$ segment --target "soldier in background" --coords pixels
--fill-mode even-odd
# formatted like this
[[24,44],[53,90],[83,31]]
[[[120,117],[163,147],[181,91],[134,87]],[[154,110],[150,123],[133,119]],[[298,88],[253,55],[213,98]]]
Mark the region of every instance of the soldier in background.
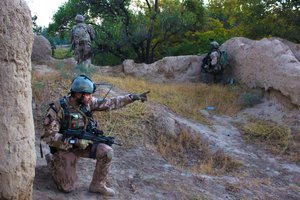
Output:
[[89,65],[91,64],[92,52],[92,41],[94,40],[95,36],[95,32],[92,26],[88,25],[84,23],[84,18],[82,15],[78,15],[74,18],[77,24],[72,28],[71,39],[72,48],[74,49],[74,53],[75,59],[77,62],[77,64],[84,64]]
[[99,193],[103,195],[113,196],[115,193],[112,188],[107,187],[106,183],[107,177],[113,156],[113,149],[109,146],[103,143],[92,145],[93,141],[82,139],[73,140],[64,137],[64,132],[69,130],[78,131],[88,131],[91,126],[97,129],[97,124],[93,118],[93,112],[98,111],[107,111],[120,108],[139,100],[143,102],[147,100],[147,92],[142,94],[131,94],[104,99],[91,96],[96,91],[96,86],[89,77],[82,75],[78,75],[72,82],[70,92],[68,96],[64,97],[57,101],[50,104],[44,119],[44,133],[41,138],[44,141],[49,145],[51,154],[46,155],[47,163],[51,171],[52,177],[58,189],[64,192],[72,192],[75,188],[74,184],[77,178],[76,171],[76,163],[80,157],[91,158],[97,160],[95,169],[92,180],[89,187],[89,191]]
[[207,84],[207,75],[212,75],[213,77],[213,81],[214,83],[218,83],[222,81],[222,78],[224,67],[220,61],[221,57],[221,52],[219,49],[219,43],[216,41],[212,39],[210,39],[210,52],[203,58],[201,68],[201,72],[205,74],[204,80]]

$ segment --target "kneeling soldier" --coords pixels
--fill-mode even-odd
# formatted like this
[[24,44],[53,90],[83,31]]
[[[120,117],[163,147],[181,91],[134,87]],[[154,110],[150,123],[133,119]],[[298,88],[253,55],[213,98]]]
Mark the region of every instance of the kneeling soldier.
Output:
[[105,99],[93,97],[92,94],[96,91],[96,86],[89,77],[82,75],[78,75],[72,82],[70,92],[68,96],[62,98],[58,101],[50,104],[44,119],[44,132],[42,139],[49,145],[51,154],[46,155],[47,162],[50,167],[53,179],[59,190],[65,192],[70,192],[74,190],[74,184],[77,178],[76,173],[76,166],[77,160],[81,157],[91,158],[97,160],[92,180],[89,187],[89,192],[96,192],[105,195],[113,196],[115,193],[113,189],[107,187],[106,183],[107,177],[113,156],[113,149],[108,145],[104,143],[100,143],[96,145],[91,145],[93,142],[89,140],[81,139],[73,140],[64,137],[64,132],[68,130],[88,131],[91,126],[95,127],[97,126],[93,118],[92,113],[95,111],[106,111],[120,108],[137,100],[147,101],[147,93],[139,94],[130,94],[123,96],[119,96]]

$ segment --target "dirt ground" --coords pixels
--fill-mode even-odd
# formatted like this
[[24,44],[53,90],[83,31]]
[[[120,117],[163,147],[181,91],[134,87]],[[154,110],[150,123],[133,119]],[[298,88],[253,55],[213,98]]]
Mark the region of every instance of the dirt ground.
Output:
[[[212,150],[222,149],[225,154],[242,162],[243,165],[235,173],[227,173],[223,175],[212,175],[197,173],[192,173],[176,167],[167,162],[156,150],[151,144],[143,146],[136,146],[130,149],[118,146],[114,146],[115,156],[109,176],[109,185],[116,190],[116,195],[113,197],[104,197],[98,194],[89,193],[88,189],[92,176],[95,165],[95,160],[87,159],[80,159],[77,168],[78,181],[76,183],[76,190],[70,193],[62,193],[58,191],[51,178],[45,159],[41,158],[39,152],[39,139],[37,134],[36,143],[37,161],[36,172],[33,189],[33,200],[39,200],[56,199],[61,200],[74,199],[83,200],[88,199],[92,200],[109,199],[135,199],[139,200],[146,199],[159,199],[163,200],[172,199],[223,199],[266,199],[279,200],[283,199],[292,200],[300,199],[300,164],[289,162],[286,159],[270,154],[254,145],[250,145],[243,140],[239,131],[236,126],[237,122],[245,121],[249,115],[269,118],[273,118],[280,121],[286,119],[291,113],[287,113],[275,103],[270,101],[265,100],[264,102],[241,112],[236,117],[208,115],[213,124],[212,126],[204,125],[177,115],[171,112],[163,106],[159,105],[153,105],[153,112],[159,112],[163,116],[171,118],[177,122],[185,125],[193,132],[200,135],[208,141]],[[44,143],[43,148],[45,154],[49,151],[47,147]],[[293,123],[294,128],[299,128],[299,123]],[[293,117],[299,117],[299,113],[292,113]],[[40,129],[35,131],[39,133]],[[299,119],[294,119],[294,122]]]

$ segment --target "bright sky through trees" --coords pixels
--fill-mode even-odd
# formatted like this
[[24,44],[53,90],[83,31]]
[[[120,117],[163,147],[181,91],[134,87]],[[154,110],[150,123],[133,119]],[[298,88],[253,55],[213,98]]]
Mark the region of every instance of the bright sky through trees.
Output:
[[35,15],[38,17],[36,21],[38,26],[42,26],[47,27],[48,25],[52,20],[51,19],[53,15],[62,4],[68,1],[69,0],[25,0],[27,3],[31,11],[31,15],[33,16]]
[[[52,21],[51,19],[53,15],[62,4],[68,1],[69,0],[25,0],[27,3],[31,11],[31,15],[33,16],[35,15],[38,17],[36,21],[38,26],[42,26],[47,27],[50,22]],[[209,2],[207,1],[209,0],[204,0],[205,3]]]

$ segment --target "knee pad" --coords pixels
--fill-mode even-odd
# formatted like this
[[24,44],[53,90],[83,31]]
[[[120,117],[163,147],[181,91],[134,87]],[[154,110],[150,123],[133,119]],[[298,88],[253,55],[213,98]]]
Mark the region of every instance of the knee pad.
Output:
[[98,143],[95,154],[95,158],[100,159],[105,158],[112,159],[113,155],[113,149],[109,146],[105,144],[101,143],[99,145]]
[[114,154],[113,150],[109,150],[111,151],[108,151],[106,155],[109,160],[113,160],[112,159],[114,155]]

